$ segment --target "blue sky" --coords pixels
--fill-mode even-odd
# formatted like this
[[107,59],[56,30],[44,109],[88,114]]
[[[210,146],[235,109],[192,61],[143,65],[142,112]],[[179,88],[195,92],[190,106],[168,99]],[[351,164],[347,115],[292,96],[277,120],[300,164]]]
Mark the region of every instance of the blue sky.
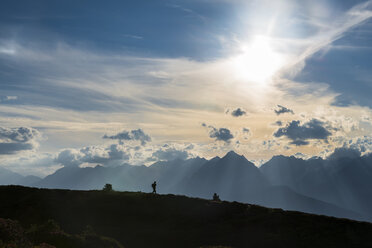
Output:
[[[38,1],[3,1],[0,13],[0,126],[3,133],[0,142],[0,166],[26,174],[45,175],[66,164],[88,166],[99,162],[107,166],[121,163],[146,164],[166,158],[199,156],[212,157],[234,149],[258,164],[276,154],[301,154],[305,157],[326,156],[338,147],[355,147],[365,152],[372,150],[372,97],[372,61],[372,1],[297,1],[293,0],[271,1],[208,0],[172,1]],[[124,139],[103,139],[104,135],[115,137],[119,134],[137,134],[136,129],[152,138],[145,144],[134,136]],[[241,115],[234,115],[239,108]]]

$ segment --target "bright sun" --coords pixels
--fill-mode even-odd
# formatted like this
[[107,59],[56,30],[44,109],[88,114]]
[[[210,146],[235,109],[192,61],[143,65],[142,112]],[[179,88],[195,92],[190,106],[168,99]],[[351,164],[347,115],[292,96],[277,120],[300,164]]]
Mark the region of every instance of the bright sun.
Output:
[[270,80],[275,73],[284,65],[284,56],[274,51],[271,46],[269,38],[262,36],[257,36],[252,42],[248,44],[241,47],[242,53],[232,59],[232,66],[236,76],[238,79],[243,80],[250,81],[258,83],[264,83]]

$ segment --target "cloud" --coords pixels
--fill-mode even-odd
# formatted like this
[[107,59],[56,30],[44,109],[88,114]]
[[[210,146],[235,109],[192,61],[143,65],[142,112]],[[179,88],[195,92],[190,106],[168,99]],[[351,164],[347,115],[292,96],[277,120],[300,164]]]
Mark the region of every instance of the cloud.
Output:
[[138,40],[142,40],[144,38],[142,36],[129,34],[122,35],[124,36],[124,37]]
[[280,128],[274,133],[274,137],[280,137],[284,136],[292,140],[291,143],[297,146],[300,146],[309,144],[308,140],[313,139],[327,140],[327,138],[332,134],[324,127],[324,123],[316,119],[313,119],[300,126],[300,121],[293,121],[289,123],[286,127]]
[[[274,140],[264,140],[262,143],[263,148],[267,150],[273,150],[278,149],[279,146],[280,148],[281,144],[279,142],[273,139]],[[273,149],[274,148],[276,149]]]
[[276,109],[274,110],[277,115],[283,114],[285,113],[289,113],[294,114],[293,110],[292,110],[281,105],[277,105],[278,109]]
[[277,121],[273,124],[277,126],[282,126],[283,124],[283,122],[279,120],[280,121]]
[[103,137],[104,139],[123,140],[133,140],[140,141],[141,143],[141,145],[145,145],[146,143],[151,141],[151,137],[148,135],[144,133],[142,129],[136,129],[138,130],[133,130],[129,131],[123,130],[122,132],[118,133],[115,135],[109,136],[105,134]]
[[17,156],[7,156],[2,158],[0,163],[2,167],[6,168],[14,172],[24,175],[35,175],[43,177],[48,175],[52,173],[57,169],[62,167],[55,162],[55,154],[47,153],[31,152],[21,154],[17,154]]
[[125,161],[129,161],[130,155],[128,151],[128,147],[124,147],[123,145],[119,144],[112,144],[108,146],[90,146],[84,147],[80,149],[66,149],[60,152],[57,156],[55,162],[64,166],[69,167],[75,167],[80,165],[84,163],[98,164],[109,165],[120,165]]
[[361,152],[357,149],[353,148],[341,147],[340,148],[336,148],[332,154],[328,156],[327,160],[336,160],[342,158],[357,158],[361,157]]
[[231,111],[231,115],[235,117],[239,117],[245,115],[246,115],[246,111],[240,108],[238,108],[236,109]]
[[370,0],[365,2],[358,4],[354,6],[346,12],[339,15],[337,21],[321,23],[321,20],[314,19],[312,24],[317,27],[320,23],[321,28],[317,34],[312,37],[308,37],[305,43],[307,46],[302,48],[302,53],[293,61],[288,65],[288,69],[292,67],[299,72],[304,68],[304,61],[316,53],[325,48],[335,41],[343,37],[347,31],[359,25],[367,20],[372,17],[372,12],[370,9],[372,5],[372,1]]
[[250,133],[250,129],[243,127],[242,129],[243,133]]
[[30,150],[37,148],[38,144],[37,140],[40,139],[41,135],[38,130],[31,128],[26,127],[12,128],[8,128],[0,127],[0,154],[13,154],[19,152],[19,151]]
[[213,138],[217,141],[223,141],[227,143],[229,143],[231,139],[235,138],[234,137],[229,129],[225,128],[216,128],[210,125],[208,126],[204,123],[202,123],[202,126],[210,129],[209,133],[209,137],[212,138]]
[[0,102],[13,101],[18,99],[18,97],[16,96],[1,96],[0,98]]
[[82,163],[80,160],[80,155],[78,151],[71,149],[66,149],[59,153],[55,161],[55,162],[67,167],[73,167],[78,166]]
[[168,161],[180,159],[183,160],[185,160],[190,157],[190,155],[188,151],[184,150],[179,150],[175,148],[171,147],[167,147],[165,148],[163,147],[153,153],[152,156],[151,160],[164,160]]

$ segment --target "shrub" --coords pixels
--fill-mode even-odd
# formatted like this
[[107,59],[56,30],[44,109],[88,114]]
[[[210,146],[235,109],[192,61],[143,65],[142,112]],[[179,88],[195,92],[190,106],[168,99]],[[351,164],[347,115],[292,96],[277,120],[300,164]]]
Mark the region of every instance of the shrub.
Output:
[[105,185],[102,190],[108,192],[113,191],[112,185],[110,184],[105,184]]

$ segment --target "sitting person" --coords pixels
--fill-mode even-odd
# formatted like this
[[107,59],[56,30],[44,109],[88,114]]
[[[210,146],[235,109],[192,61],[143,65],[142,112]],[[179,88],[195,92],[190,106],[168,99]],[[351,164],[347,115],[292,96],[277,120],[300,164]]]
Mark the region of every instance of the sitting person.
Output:
[[219,195],[215,193],[214,193],[213,197],[213,201],[220,201]]

